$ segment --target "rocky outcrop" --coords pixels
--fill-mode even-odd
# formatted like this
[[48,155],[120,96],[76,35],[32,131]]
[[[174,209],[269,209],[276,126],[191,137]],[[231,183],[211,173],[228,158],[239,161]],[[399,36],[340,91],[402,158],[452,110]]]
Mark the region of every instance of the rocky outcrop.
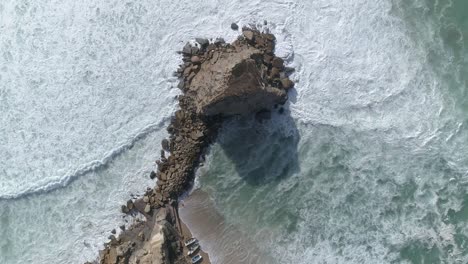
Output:
[[167,130],[170,136],[161,142],[161,156],[157,161],[158,169],[149,175],[150,179],[158,178],[155,189],[148,188],[141,199],[131,200],[121,207],[121,211],[126,214],[140,213],[146,217],[147,221],[138,223],[123,231],[117,239],[113,234],[100,255],[100,264],[129,263],[165,264],[170,263],[187,263],[181,252],[181,239],[177,227],[177,200],[181,194],[187,190],[193,182],[195,171],[209,144],[215,140],[218,129],[226,116],[242,114],[254,114],[259,121],[269,118],[271,108],[277,104],[283,104],[287,99],[287,90],[293,87],[293,83],[287,76],[292,71],[284,66],[284,61],[274,55],[275,37],[271,34],[243,27],[243,34],[231,44],[226,44],[223,39],[216,39],[210,43],[207,39],[197,38],[195,45],[187,44],[182,48],[183,62],[175,74],[181,79],[178,88],[184,92],[178,97],[180,109],[176,111]]
[[263,109],[268,109],[277,104],[283,104],[287,99],[286,90],[292,88],[292,82],[286,77],[282,59],[274,56],[273,52],[275,39],[272,34],[262,33],[256,30],[244,29],[243,36],[231,44],[219,45],[209,45],[205,48],[195,49],[196,53],[193,52],[193,47],[186,46],[184,54],[186,62],[190,60],[191,64],[184,64],[180,76],[184,78],[184,83],[179,87],[187,87],[186,94],[193,99],[197,114],[206,116],[217,115],[233,115],[254,113]]

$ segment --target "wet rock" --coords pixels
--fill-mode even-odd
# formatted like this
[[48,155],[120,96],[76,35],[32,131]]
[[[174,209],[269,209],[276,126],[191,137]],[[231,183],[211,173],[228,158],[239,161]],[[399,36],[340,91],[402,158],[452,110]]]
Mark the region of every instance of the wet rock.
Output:
[[112,229],[111,233],[114,234],[116,234],[116,229]]
[[274,67],[273,67],[270,74],[270,78],[274,78],[279,76],[280,70],[278,68]]
[[204,38],[197,38],[195,39],[197,43],[198,42],[202,48],[206,48],[209,44],[209,43],[208,39]]
[[128,200],[127,203],[126,207],[130,210],[132,210],[134,208],[134,204],[132,200]]
[[239,28],[239,27],[236,23],[232,23],[231,25],[231,29],[234,30],[238,30]]
[[156,178],[157,176],[155,172],[153,171],[152,170],[149,176],[151,180],[152,178],[152,180]]
[[163,150],[168,151],[169,151],[169,141],[167,139],[163,139],[161,142],[161,146]]
[[225,40],[222,38],[216,38],[216,40],[214,42],[215,45],[218,45],[225,44]]
[[182,50],[183,54],[188,55],[190,55],[192,52],[192,48],[190,44],[191,43],[186,43]]
[[282,79],[281,80],[281,84],[284,89],[289,89],[293,87],[294,85],[294,83],[288,78],[284,78]]
[[274,57],[271,64],[273,65],[271,66],[278,68],[278,69],[282,69],[283,67],[283,63],[284,63],[283,59],[282,59],[278,57]]
[[129,209],[126,205],[122,205],[121,208],[122,213],[126,213],[125,214],[129,213],[130,210]]

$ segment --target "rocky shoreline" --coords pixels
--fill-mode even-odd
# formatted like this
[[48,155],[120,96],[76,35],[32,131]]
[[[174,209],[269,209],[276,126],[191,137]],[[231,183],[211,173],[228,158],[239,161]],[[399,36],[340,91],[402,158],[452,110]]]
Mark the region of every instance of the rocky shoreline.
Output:
[[124,214],[142,213],[147,221],[138,221],[127,230],[123,226],[120,236],[111,235],[100,255],[98,262],[103,264],[118,263],[190,263],[183,255],[181,226],[177,210],[177,202],[179,197],[188,190],[193,183],[196,169],[203,158],[208,147],[215,139],[223,121],[233,115],[255,114],[258,119],[268,118],[271,108],[286,103],[288,90],[295,84],[287,77],[293,70],[284,66],[284,61],[274,55],[275,38],[273,34],[245,27],[237,40],[230,44],[221,39],[217,39],[211,42],[207,39],[197,38],[194,44],[187,43],[181,52],[183,63],[175,73],[180,80],[178,87],[184,93],[178,97],[180,109],[176,111],[167,130],[170,136],[161,142],[162,148],[157,171],[150,174],[151,179],[158,179],[154,189],[148,188],[141,199],[128,201],[121,209]]

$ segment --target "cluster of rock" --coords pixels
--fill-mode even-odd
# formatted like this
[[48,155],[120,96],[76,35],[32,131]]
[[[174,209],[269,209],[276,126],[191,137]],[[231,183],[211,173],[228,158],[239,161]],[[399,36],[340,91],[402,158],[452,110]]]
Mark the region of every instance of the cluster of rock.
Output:
[[181,255],[183,250],[178,242],[180,236],[174,226],[176,226],[176,217],[173,208],[169,206],[168,208],[161,208],[146,222],[139,222],[124,232],[117,238],[113,235],[110,236],[110,242],[105,245],[105,249],[100,252],[100,263],[113,264],[163,264],[172,263],[183,264],[187,263]]
[[287,99],[287,90],[293,87],[293,82],[287,77],[292,69],[284,67],[284,60],[274,55],[275,38],[273,34],[263,33],[253,29],[244,28],[241,36],[231,44],[226,44],[221,38],[210,44],[207,39],[197,39],[198,45],[194,46],[187,43],[182,52],[184,62],[178,70],[177,75],[182,79],[178,86],[188,96],[193,98],[197,114],[206,116],[217,115],[230,115],[254,113],[263,109],[267,109],[276,104],[283,104]]
[[[284,104],[287,99],[287,90],[293,87],[293,82],[287,77],[292,70],[284,66],[284,61],[274,55],[275,38],[273,34],[261,32],[255,29],[243,28],[241,36],[231,44],[227,44],[222,38],[211,41],[197,38],[194,44],[187,43],[181,52],[183,56],[183,63],[175,73],[181,79],[178,87],[184,93],[178,97],[180,110],[177,110],[167,130],[170,136],[161,142],[162,149],[157,171],[150,174],[151,179],[158,178],[155,189],[148,188],[143,197],[135,201],[129,200],[126,205],[122,205],[122,212],[127,214],[137,211],[145,215],[150,223],[160,211],[162,207],[176,206],[178,197],[186,191],[193,182],[195,171],[206,149],[215,138],[219,127],[226,116],[242,114],[263,113],[277,104]],[[175,252],[170,261],[163,257],[159,262],[142,262],[150,252],[158,251],[151,248],[154,230],[159,228],[149,228],[147,223],[142,226],[136,225],[124,232],[128,240],[111,237],[111,241],[101,253],[100,262],[104,264],[117,263],[169,263],[184,262],[183,257],[177,258],[177,253],[180,249],[179,237],[163,231],[164,240],[170,241],[171,252]]]

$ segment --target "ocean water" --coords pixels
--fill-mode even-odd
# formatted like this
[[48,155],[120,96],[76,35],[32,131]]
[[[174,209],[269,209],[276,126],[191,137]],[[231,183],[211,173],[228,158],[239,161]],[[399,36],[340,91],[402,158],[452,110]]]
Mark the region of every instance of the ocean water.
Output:
[[[278,37],[277,53],[295,68],[296,90],[291,92],[286,114],[275,114],[269,122],[259,124],[249,118],[234,120],[225,125],[218,144],[212,147],[206,166],[200,171],[197,186],[207,193],[226,225],[247,236],[254,247],[246,248],[239,244],[225,244],[231,250],[255,250],[269,262],[288,263],[466,263],[468,238],[467,149],[468,132],[466,128],[468,64],[465,45],[468,32],[467,5],[464,1],[435,0],[269,1],[127,1],[101,0],[95,1],[7,0],[0,3],[0,190],[0,263],[80,263],[94,259],[111,230],[126,221],[119,212],[120,203],[155,183],[147,179],[156,159],[169,117],[176,107],[176,81],[172,74],[181,58],[175,53],[188,40],[198,36],[235,38],[237,33],[228,28],[233,21],[243,25],[268,21],[268,26]],[[210,252],[214,260],[219,259],[221,252]],[[208,250],[214,241],[202,241]]]

